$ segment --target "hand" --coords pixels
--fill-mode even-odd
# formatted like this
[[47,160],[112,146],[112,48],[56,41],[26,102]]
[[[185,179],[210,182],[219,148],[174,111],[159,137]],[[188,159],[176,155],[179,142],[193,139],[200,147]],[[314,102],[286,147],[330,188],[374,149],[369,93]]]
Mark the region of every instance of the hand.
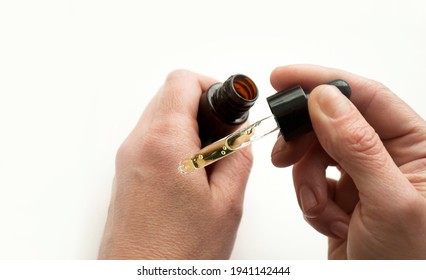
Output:
[[[308,102],[310,115],[315,133],[311,133],[296,141],[285,143],[280,136],[272,152],[272,160],[275,165],[282,167],[294,164],[293,177],[299,204],[308,223],[320,232],[329,237],[329,259],[426,259],[426,125],[424,120],[387,88],[377,82],[338,70],[312,66],[292,66],[278,68],[271,74],[271,83],[278,91],[299,83],[308,91],[312,90]],[[316,86],[338,78],[346,80],[352,88],[351,102],[334,87],[322,85]],[[342,173],[340,179],[336,181],[325,177],[325,168],[336,164]]]
[[200,149],[200,141],[198,136],[197,111],[201,93],[216,81],[191,72],[181,70],[170,73],[165,83],[150,103],[132,132],[120,147],[116,157],[116,169],[111,202],[104,235],[98,258],[118,259],[228,259],[232,250],[241,216],[244,190],[252,164],[252,155],[250,149],[246,149],[219,162],[205,170],[200,170],[191,174],[183,175],[178,172],[178,166],[180,161]]

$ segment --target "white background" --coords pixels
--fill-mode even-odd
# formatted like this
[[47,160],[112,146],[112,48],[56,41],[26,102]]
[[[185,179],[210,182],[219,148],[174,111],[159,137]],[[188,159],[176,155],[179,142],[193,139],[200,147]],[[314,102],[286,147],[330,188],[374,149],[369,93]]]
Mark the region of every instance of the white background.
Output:
[[[424,117],[426,113],[424,84],[426,73],[426,1],[361,0],[353,1],[250,0],[180,1],[76,0],[0,1],[0,259],[95,259],[106,216],[117,148],[133,127],[146,105],[163,82],[167,73],[177,68],[187,68],[223,81],[232,74],[243,72],[255,81],[260,91],[260,99],[250,113],[252,122],[270,114],[264,98],[275,93],[269,83],[269,74],[276,66],[297,63],[309,63],[340,68],[378,80],[388,86]],[[270,152],[276,137],[270,137],[254,144],[255,164],[247,187],[243,218],[232,258],[237,259],[326,259],[326,239],[308,226],[303,219],[295,198],[290,169],[276,169],[270,162]]]

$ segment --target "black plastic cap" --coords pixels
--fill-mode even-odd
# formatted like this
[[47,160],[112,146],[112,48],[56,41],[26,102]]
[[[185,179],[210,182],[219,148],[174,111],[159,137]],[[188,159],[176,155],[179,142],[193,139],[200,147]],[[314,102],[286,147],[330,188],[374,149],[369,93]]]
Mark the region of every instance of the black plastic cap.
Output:
[[[312,131],[312,126],[308,110],[307,99],[308,101],[308,96],[300,86],[296,86],[296,87],[283,91],[277,93],[267,98],[267,101],[271,111],[275,118],[277,124],[280,128],[282,135],[286,141],[290,141],[307,132]],[[343,80],[335,80],[327,84],[336,86],[348,99],[351,95],[351,89],[348,83]]]
[[327,84],[336,86],[342,93],[344,95],[348,98],[352,97],[351,96],[351,89],[349,85],[346,81],[339,79],[328,83]]

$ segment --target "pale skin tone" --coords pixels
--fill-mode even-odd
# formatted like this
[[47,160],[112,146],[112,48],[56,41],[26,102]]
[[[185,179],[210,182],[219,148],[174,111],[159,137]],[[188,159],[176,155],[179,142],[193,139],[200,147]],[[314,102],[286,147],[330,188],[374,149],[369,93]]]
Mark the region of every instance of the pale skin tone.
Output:
[[[329,259],[426,259],[426,125],[423,119],[388,89],[379,83],[339,70],[314,66],[301,65],[276,68],[271,75],[271,82],[277,92],[298,84],[311,93],[308,104],[315,133],[308,134],[295,141],[286,143],[279,137],[272,153],[272,162],[279,167],[293,166],[293,174],[297,197],[306,221],[321,233],[329,236]],[[117,152],[116,169],[109,212],[98,258],[115,259],[227,259],[231,254],[241,216],[244,191],[252,164],[251,149],[246,148],[202,170],[184,176],[178,173],[177,167],[180,161],[200,148],[196,118],[200,95],[216,80],[184,70],[172,72],[145,110],[138,123]],[[317,86],[336,79],[344,79],[351,85],[352,92],[351,103],[332,86]],[[325,177],[325,169],[336,164],[343,173],[337,182]]]
[[242,206],[245,187],[252,164],[252,155],[250,149],[236,153],[208,168],[184,176],[178,172],[178,166],[180,161],[200,149],[201,143],[198,136],[197,111],[201,93],[216,81],[210,78],[187,71],[181,70],[170,73],[164,84],[147,107],[136,126],[121,146],[116,157],[116,171],[107,223],[98,258],[111,259],[226,259],[230,257],[242,213]]
[[[380,83],[339,70],[313,66],[292,66],[278,68],[271,74],[271,82],[277,91],[298,83],[312,91],[308,102],[310,115],[315,132],[305,136],[298,141],[286,143],[280,138],[272,151],[272,161],[276,166],[283,167],[294,164],[293,177],[298,200],[307,222],[318,231],[329,236],[329,259],[426,259],[426,125],[424,120],[387,88]],[[351,103],[334,87],[319,85],[338,78],[346,80],[352,89]],[[331,165],[338,165],[342,175],[338,182],[325,177],[325,168]]]

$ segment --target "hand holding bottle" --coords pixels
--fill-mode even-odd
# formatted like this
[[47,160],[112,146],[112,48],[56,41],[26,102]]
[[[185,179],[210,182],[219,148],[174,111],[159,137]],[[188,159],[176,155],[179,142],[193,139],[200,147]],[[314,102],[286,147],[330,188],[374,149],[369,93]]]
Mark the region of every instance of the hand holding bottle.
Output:
[[[285,143],[280,137],[272,151],[272,160],[275,165],[282,167],[294,164],[293,175],[298,200],[306,220],[316,229],[329,237],[329,259],[426,259],[426,244],[425,240],[426,224],[426,157],[426,122],[388,89],[381,84],[343,71],[313,66],[290,66],[278,68],[271,74],[271,82],[277,91],[295,84],[301,84],[303,88],[312,89],[308,102],[310,115],[315,134],[306,135],[297,141]],[[314,86],[337,78],[346,80],[352,88],[351,103],[333,86]],[[336,164],[343,173],[338,182],[325,177],[325,168]]]
[[246,149],[210,167],[208,171],[204,170],[185,176],[179,173],[177,167],[182,158],[199,149],[201,145],[198,133],[197,114],[201,94],[216,82],[210,78],[187,71],[181,70],[170,73],[165,83],[147,107],[136,126],[121,146],[116,156],[116,172],[113,184],[113,191],[104,235],[99,254],[99,258],[116,259],[225,259],[230,257],[241,216],[244,190],[252,164],[252,155],[250,149]]

